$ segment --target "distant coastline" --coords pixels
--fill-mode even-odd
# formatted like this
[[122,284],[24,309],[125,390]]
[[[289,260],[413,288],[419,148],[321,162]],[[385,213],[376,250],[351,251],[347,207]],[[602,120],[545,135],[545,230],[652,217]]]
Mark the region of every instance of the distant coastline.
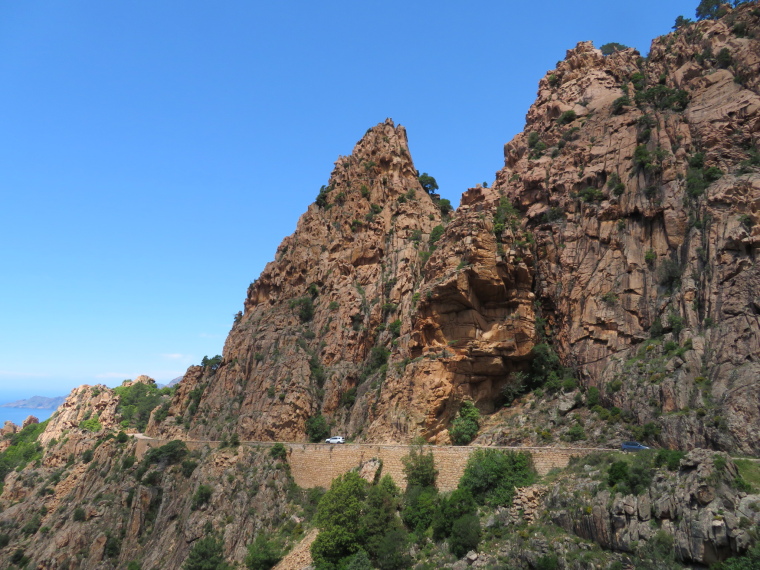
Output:
[[50,398],[50,397],[34,396],[27,399],[23,399],[0,405],[0,408],[21,408],[33,410],[55,410],[62,404],[65,399],[64,396]]
[[41,423],[52,416],[55,410],[51,409],[10,408],[0,408],[0,429],[4,425],[6,421],[10,421],[20,427],[25,419],[29,416],[35,416]]

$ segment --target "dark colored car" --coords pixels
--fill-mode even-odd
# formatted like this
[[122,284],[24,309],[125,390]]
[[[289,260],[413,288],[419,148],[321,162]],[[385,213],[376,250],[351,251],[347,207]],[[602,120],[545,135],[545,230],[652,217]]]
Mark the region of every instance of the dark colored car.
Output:
[[622,442],[621,447],[622,451],[634,451],[632,452],[638,451],[651,449],[649,447],[637,442],[633,441]]

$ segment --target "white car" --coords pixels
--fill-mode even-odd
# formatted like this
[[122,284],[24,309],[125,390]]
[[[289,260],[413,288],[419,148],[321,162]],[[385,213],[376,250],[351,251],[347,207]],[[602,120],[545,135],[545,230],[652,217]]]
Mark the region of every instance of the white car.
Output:
[[325,443],[332,444],[343,444],[346,442],[345,441],[344,437],[340,436],[334,436],[325,440]]

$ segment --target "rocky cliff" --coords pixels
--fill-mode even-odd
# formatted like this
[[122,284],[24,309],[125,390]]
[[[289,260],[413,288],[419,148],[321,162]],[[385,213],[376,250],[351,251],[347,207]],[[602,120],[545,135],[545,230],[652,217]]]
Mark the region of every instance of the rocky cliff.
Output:
[[[491,186],[467,189],[455,213],[435,194],[413,164],[404,128],[388,120],[368,130],[348,157],[339,157],[326,184],[248,292],[220,356],[190,368],[171,396],[158,395],[145,433],[166,439],[304,441],[331,431],[360,441],[405,443],[420,435],[432,443],[450,443],[452,425],[465,400],[474,402],[481,415],[476,444],[575,442],[610,445],[634,436],[668,449],[706,448],[757,455],[760,451],[760,306],[756,254],[760,200],[760,10],[748,3],[718,20],[692,23],[654,41],[648,58],[629,48],[605,57],[589,43],[580,43],[541,81],[524,130],[504,146],[505,162]],[[246,545],[260,532],[299,524],[308,501],[297,500],[285,464],[267,451],[231,446],[184,449],[179,444],[140,460],[140,440],[117,432],[128,414],[118,390],[87,386],[76,389],[33,442],[24,430],[3,436],[25,455],[17,470],[8,472],[0,498],[0,536],[14,541],[11,547],[0,546],[0,561],[29,556],[41,568],[112,568],[139,558],[144,568],[177,567],[200,536],[217,536],[227,557],[241,563]],[[652,515],[677,540],[682,559],[706,563],[743,550],[749,542],[735,519],[715,526],[720,509],[747,512],[743,500],[725,481],[712,486],[714,497],[680,493],[679,484],[695,489],[715,471],[697,451],[691,462],[644,498],[595,497],[588,518],[575,518],[568,498],[549,491],[547,503],[570,514],[553,522],[608,547],[625,551],[633,540],[651,540]],[[706,536],[701,546],[687,534],[693,526]],[[672,503],[642,512],[666,494]],[[699,521],[686,512],[699,501]]]
[[589,43],[581,43],[540,82],[538,98],[527,114],[525,131],[505,145],[505,163],[492,188],[468,189],[452,216],[421,188],[403,129],[388,121],[369,130],[348,157],[340,157],[326,186],[247,294],[244,310],[231,331],[219,367],[190,368],[165,421],[151,423],[149,434],[213,437],[231,431],[246,439],[306,439],[306,420],[322,414],[337,432],[365,441],[405,441],[419,435],[436,442],[449,442],[448,429],[463,399],[472,399],[486,416],[500,409],[505,389],[516,395],[541,384],[534,361],[550,347],[583,388],[597,388],[605,408],[620,408],[630,426],[645,426],[664,446],[708,447],[758,453],[758,311],[755,250],[760,230],[756,224],[759,188],[757,139],[759,122],[757,12],[748,4],[720,20],[694,23],[654,41],[647,60],[630,48],[605,57]]

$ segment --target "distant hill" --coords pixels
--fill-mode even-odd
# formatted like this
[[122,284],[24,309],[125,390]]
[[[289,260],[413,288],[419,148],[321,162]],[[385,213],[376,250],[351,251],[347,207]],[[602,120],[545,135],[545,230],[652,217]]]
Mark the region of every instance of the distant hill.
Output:
[[33,396],[33,397],[12,402],[0,405],[3,408],[19,408],[42,409],[56,409],[64,402],[65,398],[64,396],[49,398],[50,397]]
[[166,384],[158,384],[156,385],[160,388],[169,387],[173,387],[179,383],[182,380],[183,376],[179,376],[181,377],[177,377]]

